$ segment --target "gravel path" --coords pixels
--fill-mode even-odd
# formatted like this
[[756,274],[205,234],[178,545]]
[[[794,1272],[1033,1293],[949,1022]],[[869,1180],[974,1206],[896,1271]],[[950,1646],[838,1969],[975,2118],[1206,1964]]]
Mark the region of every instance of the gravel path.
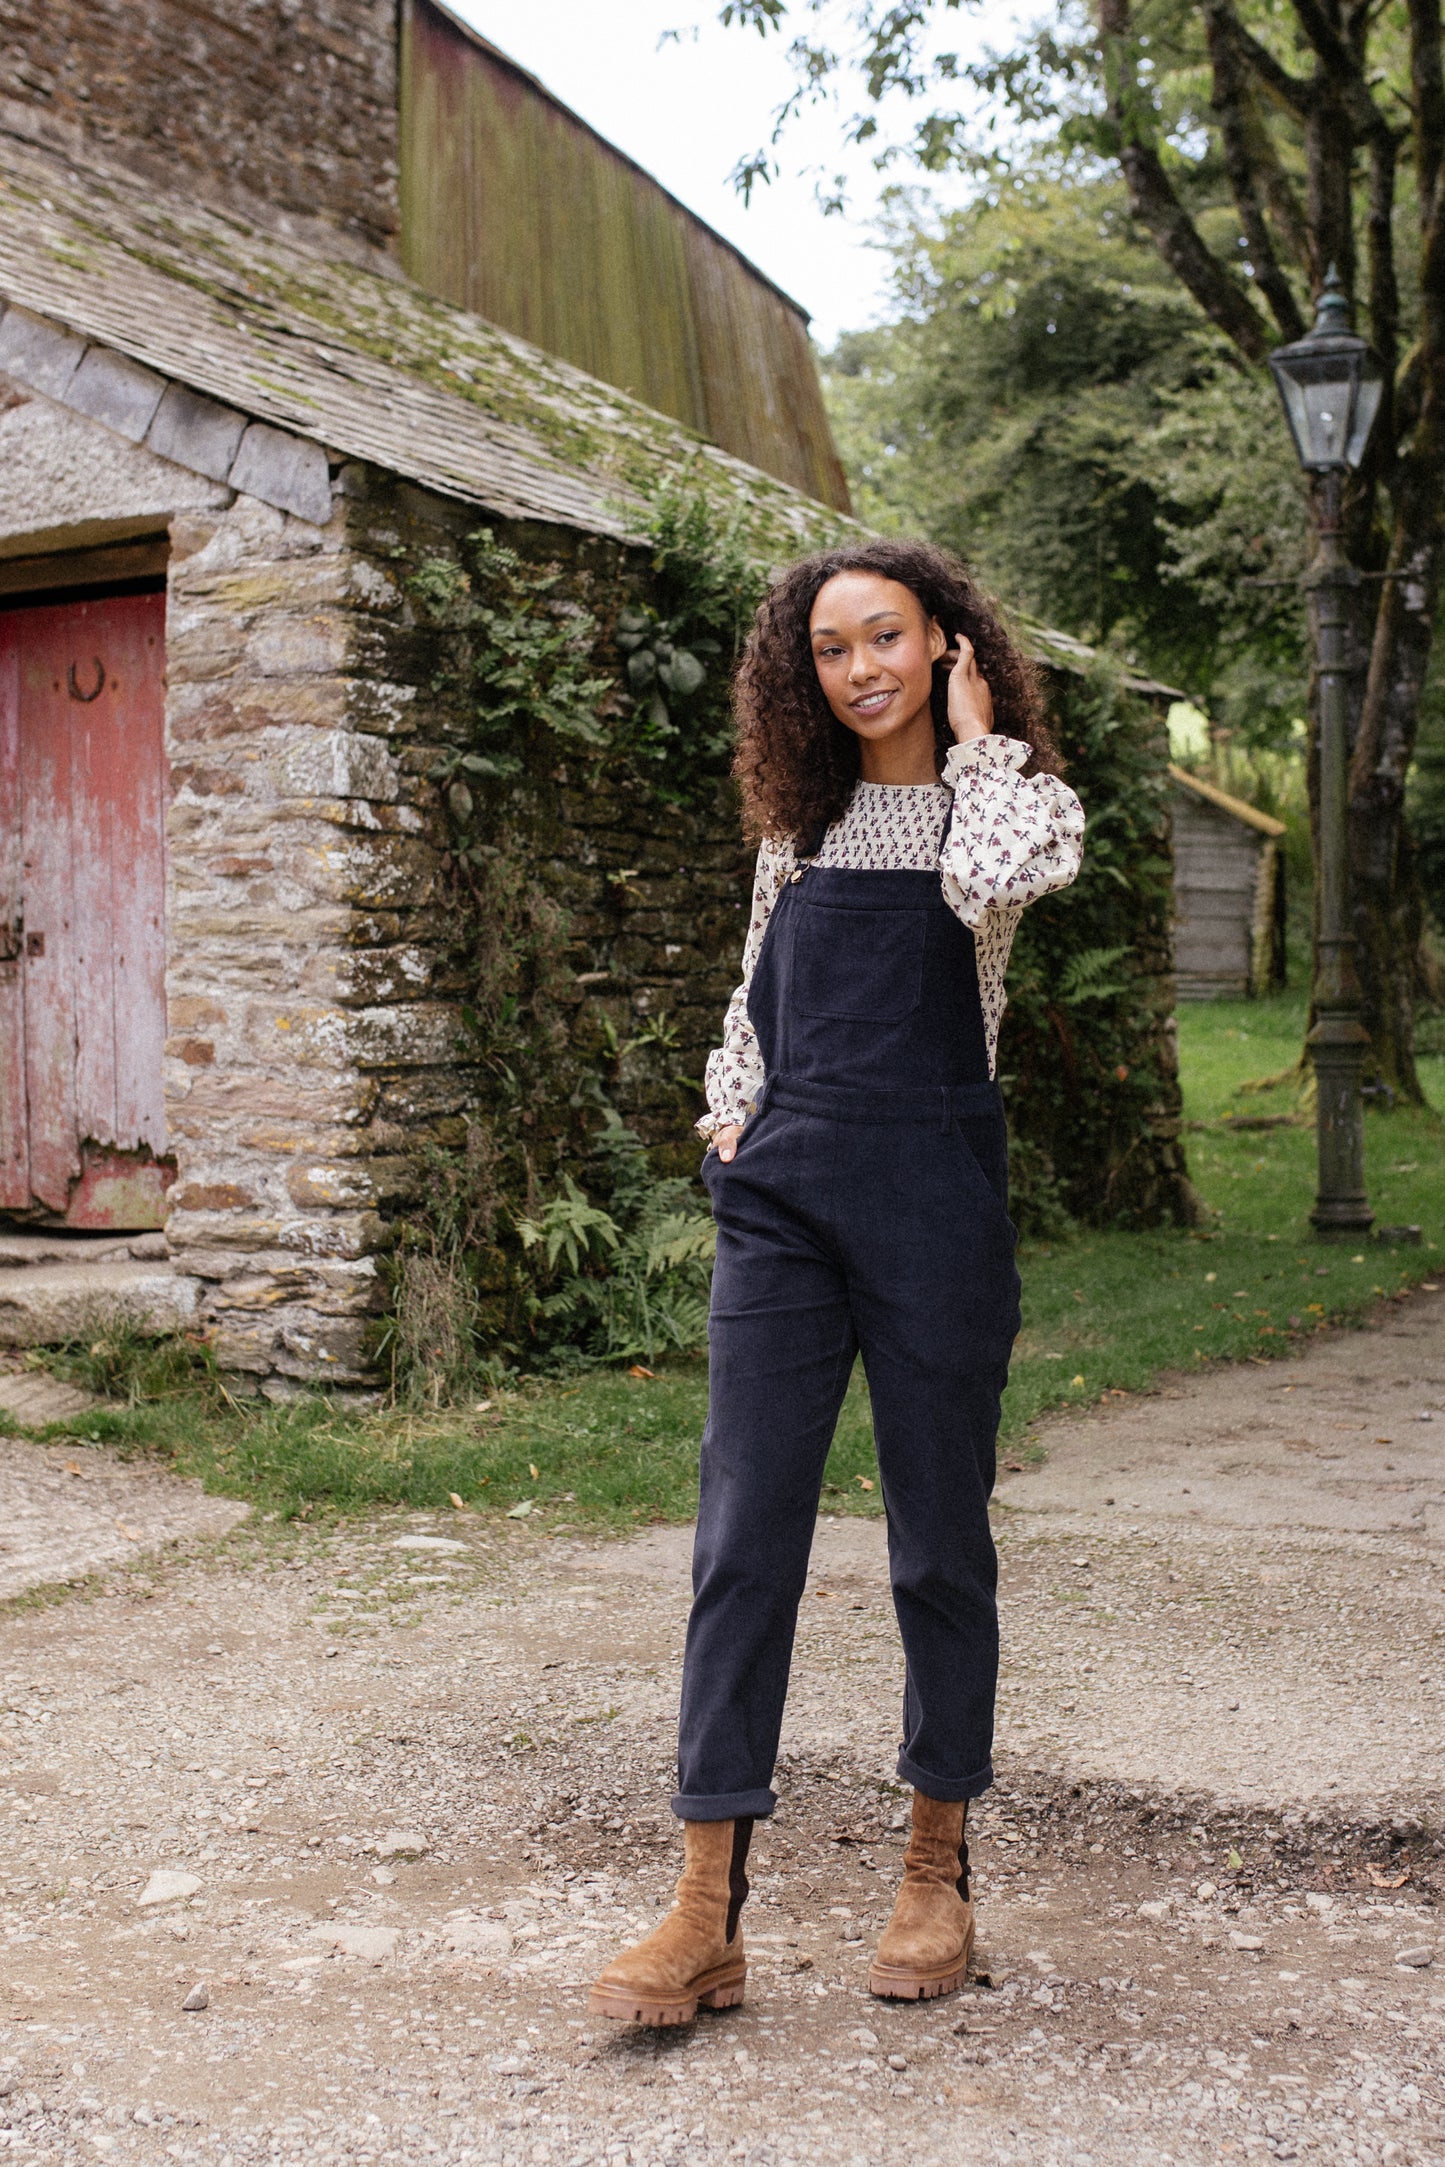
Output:
[[[1008,1648],[998,1787],[977,1815],[981,1974],[964,1996],[912,2009],[869,2000],[866,1957],[896,1884],[905,1800],[890,1775],[901,1678],[876,1522],[822,1521],[800,1634],[776,1820],[757,1834],[748,2003],[673,2037],[595,2026],[584,2012],[589,1977],[666,1902],[678,1849],[665,1803],[686,1589],[687,1530],[597,1544],[462,1517],[406,1515],[338,1533],[253,1525],[188,1537],[99,1573],[65,1597],[0,1608],[0,2152],[19,2161],[474,2161],[490,2167],[718,2162],[1117,2167],[1276,2158],[1383,2167],[1445,2162],[1445,1942],[1437,1906],[1445,1849],[1439,1785],[1445,1628],[1445,1297],[1419,1296],[1287,1363],[1218,1372],[1054,1426],[1044,1468],[1006,1477],[998,1507]],[[0,1466],[0,1518],[17,1481],[81,1492],[52,1451],[9,1445]]]

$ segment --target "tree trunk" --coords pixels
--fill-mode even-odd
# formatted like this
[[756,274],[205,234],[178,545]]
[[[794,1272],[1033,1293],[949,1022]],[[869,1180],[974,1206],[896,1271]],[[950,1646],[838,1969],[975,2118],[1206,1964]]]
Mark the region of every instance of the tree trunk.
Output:
[[1398,480],[1389,568],[1376,616],[1365,695],[1352,747],[1349,800],[1352,906],[1363,999],[1363,1021],[1370,1035],[1374,1079],[1415,1104],[1424,1103],[1414,1055],[1414,1010],[1423,907],[1404,810],[1405,781],[1415,745],[1419,710],[1428,670],[1439,581],[1441,537],[1439,461],[1431,456],[1435,401],[1427,394],[1424,411]]

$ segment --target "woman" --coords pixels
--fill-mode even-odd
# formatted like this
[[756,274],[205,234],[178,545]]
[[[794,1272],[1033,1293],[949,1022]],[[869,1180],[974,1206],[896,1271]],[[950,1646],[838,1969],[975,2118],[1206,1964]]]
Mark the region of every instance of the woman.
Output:
[[1035,676],[959,563],[927,544],[882,541],[816,555],[792,567],[761,605],[737,679],[738,774],[748,827],[762,836],[743,976],[708,1068],[705,1173],[719,1233],[710,1322],[710,1395],[682,1694],[677,1812],[684,1825],[685,1868],[668,1919],[603,1972],[590,1997],[595,2014],[663,2026],[742,2000],[746,1968],[739,1923],[752,1821],[774,1810],[771,1778],[825,1460],[856,1356],[865,1362],[888,1526],[891,1585],[907,1664],[899,1774],[915,1791],[903,1886],[870,1973],[875,1995],[917,2000],[961,1985],[974,1935],[964,1831],[968,1800],[988,1788],[997,1667],[996,1564],[988,1518],[1000,1400],[1019,1317],[1003,1109],[993,1077],[1007,956],[1022,906],[1071,882],[1080,863],[1084,813],[1058,775]]

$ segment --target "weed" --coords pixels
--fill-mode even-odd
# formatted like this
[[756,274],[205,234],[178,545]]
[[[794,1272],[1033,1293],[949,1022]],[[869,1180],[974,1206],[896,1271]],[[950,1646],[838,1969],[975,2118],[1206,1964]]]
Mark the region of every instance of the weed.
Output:
[[160,1330],[148,1313],[119,1303],[98,1304],[81,1314],[70,1338],[52,1351],[50,1365],[57,1374],[99,1396],[133,1406],[178,1398],[200,1390],[212,1395],[217,1389],[215,1363],[202,1336]]

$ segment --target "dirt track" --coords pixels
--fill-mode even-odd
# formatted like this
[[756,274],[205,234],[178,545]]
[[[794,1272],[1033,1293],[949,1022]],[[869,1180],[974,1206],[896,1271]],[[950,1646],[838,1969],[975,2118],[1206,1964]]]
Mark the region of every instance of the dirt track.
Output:
[[[985,1982],[949,2003],[890,2010],[865,1995],[866,1954],[895,1885],[903,1803],[891,1776],[900,1676],[877,1523],[822,1522],[800,1636],[777,1819],[757,1837],[748,2004],[667,2040],[589,2023],[584,1986],[607,1953],[665,1902],[677,1850],[666,1807],[678,1651],[686,1609],[686,1530],[606,1546],[415,1515],[343,1535],[251,1529],[192,1538],[58,1599],[0,1612],[0,1805],[11,1831],[0,1860],[0,2141],[16,2159],[577,2161],[974,2162],[1117,2167],[1269,2156],[1376,2166],[1445,2161],[1445,1938],[1439,1927],[1445,1602],[1445,1297],[1419,1297],[1285,1365],[1226,1371],[1054,1427],[1044,1469],[1007,1478],[998,1503],[1008,1644],[998,1788],[977,1818]],[[72,1516],[109,1501],[40,1448],[8,1447],[0,1501],[23,1479]],[[195,1876],[194,1893],[140,1905],[155,1869]],[[198,1982],[210,2006],[181,2011]]]

